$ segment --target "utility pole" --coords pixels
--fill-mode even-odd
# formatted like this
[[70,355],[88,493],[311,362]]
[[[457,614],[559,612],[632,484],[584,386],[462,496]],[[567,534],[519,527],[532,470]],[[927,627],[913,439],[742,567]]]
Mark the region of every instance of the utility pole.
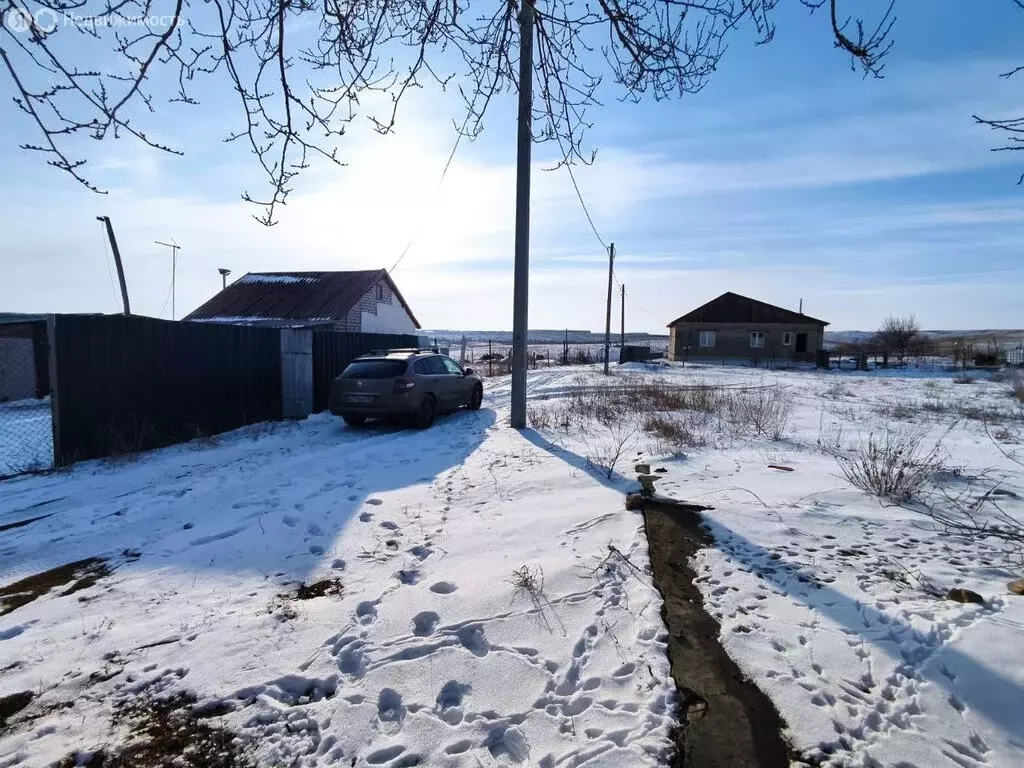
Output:
[[513,334],[510,423],[513,428],[520,429],[526,427],[526,368],[527,356],[529,247],[532,122],[533,39],[534,17],[533,0],[521,0],[519,17],[520,41],[518,123],[517,154],[513,305]]
[[166,243],[155,240],[155,244],[167,247],[172,250],[172,281],[171,292],[172,314],[172,320],[176,319],[175,305],[176,301],[176,256],[179,246],[174,242],[172,237],[172,243]]
[[[620,347],[625,347],[625,284],[621,284],[621,312],[620,316],[621,320],[620,333]],[[620,354],[620,362],[621,360],[621,352]]]
[[609,258],[609,267],[607,293],[606,320],[604,355],[604,374],[609,375],[609,362],[610,346],[611,324],[612,289],[613,275],[613,267],[615,247],[613,242],[608,248]]
[[106,233],[110,243],[115,263],[119,281],[122,298],[123,308],[123,312],[126,316],[131,314],[125,277],[119,249],[116,240],[110,219],[105,216],[96,216],[97,219],[105,224]]

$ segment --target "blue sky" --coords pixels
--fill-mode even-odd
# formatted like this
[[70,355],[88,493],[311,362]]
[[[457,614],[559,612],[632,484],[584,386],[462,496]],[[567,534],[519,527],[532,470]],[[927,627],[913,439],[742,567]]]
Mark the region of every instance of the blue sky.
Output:
[[[873,329],[885,315],[915,313],[928,328],[1024,327],[1024,221],[1023,154],[989,152],[1000,138],[970,120],[972,112],[993,116],[1024,114],[1021,82],[1000,80],[998,74],[1023,62],[1024,13],[1010,0],[990,0],[976,9],[956,0],[898,0],[894,47],[882,80],[863,79],[832,45],[826,14],[811,15],[795,0],[781,4],[774,43],[755,47],[749,30],[740,30],[706,90],[678,101],[624,105],[607,94],[603,106],[591,109],[588,145],[599,150],[596,163],[575,173],[601,237],[617,244],[617,277],[628,286],[627,328],[658,331],[671,319],[730,289],[795,309],[802,297],[806,311],[831,322],[833,329]],[[347,167],[318,164],[299,179],[278,226],[269,231],[254,222],[238,193],[259,183],[252,159],[219,140],[239,114],[211,85],[201,108],[159,107],[148,125],[187,150],[184,158],[166,156],[125,139],[88,145],[94,178],[112,191],[103,197],[90,194],[16,145],[34,139],[28,124],[10,105],[0,106],[0,165],[5,204],[0,212],[0,311],[117,311],[97,214],[112,217],[125,260],[134,311],[169,318],[170,254],[153,242],[174,237],[181,246],[176,297],[179,317],[219,289],[219,265],[236,271],[391,267],[409,240],[414,244],[393,275],[425,327],[508,329],[510,325],[515,143],[514,96],[496,101],[480,140],[462,143],[443,185],[437,183],[453,142],[458,103],[426,88],[404,106],[394,136],[380,136],[358,121],[340,145]],[[544,144],[535,150],[530,316],[532,328],[602,328],[607,258],[582,213],[566,171],[546,172],[554,148]],[[847,2],[869,14],[880,3]]]

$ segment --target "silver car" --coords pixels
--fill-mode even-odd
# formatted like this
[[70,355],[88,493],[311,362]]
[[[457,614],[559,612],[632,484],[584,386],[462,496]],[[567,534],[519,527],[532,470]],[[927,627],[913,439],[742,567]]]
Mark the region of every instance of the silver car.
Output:
[[332,383],[329,398],[329,410],[342,418],[351,426],[360,426],[369,418],[410,417],[418,428],[430,427],[438,413],[451,412],[463,406],[475,411],[480,408],[483,396],[483,380],[470,368],[464,368],[454,360],[433,350],[413,349],[394,349],[362,356],[351,363]]

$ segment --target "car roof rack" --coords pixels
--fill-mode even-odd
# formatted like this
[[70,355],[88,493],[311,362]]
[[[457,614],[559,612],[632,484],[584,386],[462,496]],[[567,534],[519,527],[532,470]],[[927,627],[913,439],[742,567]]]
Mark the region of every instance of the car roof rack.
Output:
[[426,353],[431,353],[440,354],[438,347],[427,348],[415,347],[409,347],[407,348],[397,348],[375,349],[361,355],[360,357],[378,356],[383,355],[399,353],[407,353],[411,354]]

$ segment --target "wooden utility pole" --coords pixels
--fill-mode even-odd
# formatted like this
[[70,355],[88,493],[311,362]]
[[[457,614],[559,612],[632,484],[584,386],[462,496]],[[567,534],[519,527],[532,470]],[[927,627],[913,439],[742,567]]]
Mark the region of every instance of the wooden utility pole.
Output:
[[603,371],[605,375],[609,374],[610,337],[611,331],[611,318],[613,271],[614,254],[615,248],[614,243],[611,243],[608,250],[609,256],[609,267],[607,291],[606,320],[604,355],[604,367]]
[[122,298],[123,308],[123,312],[126,316],[131,314],[125,276],[120,254],[110,219],[105,216],[96,216],[97,219],[105,224],[106,233],[110,243],[115,263],[119,281]]
[[[620,316],[621,320],[620,333],[620,347],[625,347],[625,284],[621,284],[621,312]],[[620,363],[621,361],[621,352],[620,354]]]
[[519,88],[517,154],[515,240],[514,253],[513,316],[513,340],[511,374],[511,404],[510,423],[513,428],[520,429],[526,427],[526,366],[527,362],[530,195],[531,176],[533,47],[534,15],[533,0],[521,0],[519,18],[520,36]]

